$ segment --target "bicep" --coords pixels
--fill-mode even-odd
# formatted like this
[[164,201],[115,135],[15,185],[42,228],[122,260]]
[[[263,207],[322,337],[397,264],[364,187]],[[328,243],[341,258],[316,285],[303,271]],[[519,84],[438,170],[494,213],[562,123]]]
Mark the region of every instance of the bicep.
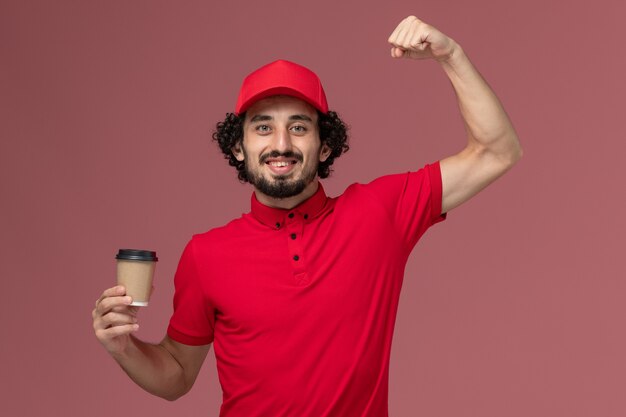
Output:
[[166,335],[160,345],[169,352],[182,368],[186,385],[188,391],[194,383],[208,352],[210,351],[211,344],[202,345],[198,346],[186,345],[178,342]]
[[468,147],[459,153],[441,160],[440,165],[442,181],[442,214],[447,212],[469,200],[507,171],[513,165],[508,161],[503,160],[487,150]]

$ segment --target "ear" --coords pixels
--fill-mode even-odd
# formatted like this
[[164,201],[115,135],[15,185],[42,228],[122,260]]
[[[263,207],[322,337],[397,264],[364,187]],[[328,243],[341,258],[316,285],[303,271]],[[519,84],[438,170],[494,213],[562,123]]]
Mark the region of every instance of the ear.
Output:
[[242,161],[244,160],[244,156],[242,148],[242,142],[238,141],[235,146],[232,147],[231,150],[232,153],[238,161]]
[[319,161],[321,162],[325,162],[326,160],[330,155],[332,150],[331,149],[326,143],[323,143],[321,149],[320,148]]

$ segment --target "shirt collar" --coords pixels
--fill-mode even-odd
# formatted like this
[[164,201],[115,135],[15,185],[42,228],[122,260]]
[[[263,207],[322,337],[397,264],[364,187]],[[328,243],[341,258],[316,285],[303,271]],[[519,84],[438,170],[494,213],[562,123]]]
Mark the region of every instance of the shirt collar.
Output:
[[328,199],[323,188],[322,184],[318,181],[318,187],[315,193],[297,206],[291,209],[287,209],[275,208],[267,206],[258,201],[254,192],[252,193],[251,202],[251,214],[262,223],[274,229],[279,229],[284,225],[286,217],[292,213],[296,216],[303,218],[305,222],[312,220],[322,211]]

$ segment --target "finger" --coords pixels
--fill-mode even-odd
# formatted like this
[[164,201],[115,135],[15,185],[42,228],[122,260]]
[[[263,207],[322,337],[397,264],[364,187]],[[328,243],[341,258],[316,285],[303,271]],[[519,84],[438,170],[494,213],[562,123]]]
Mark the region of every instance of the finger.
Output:
[[406,51],[405,52],[402,48],[396,47],[395,46],[391,48],[391,56],[394,58],[402,58],[404,55]]
[[126,311],[116,311],[112,310],[102,315],[95,315],[93,322],[93,326],[94,330],[102,329],[107,328],[113,326],[137,323],[136,311],[129,309],[124,310]]
[[442,39],[441,33],[437,29],[432,26],[425,23],[422,23],[420,30],[420,36],[418,41],[420,50],[424,50],[429,47],[441,43]]
[[405,49],[409,49],[411,40],[414,36],[416,32],[418,32],[422,23],[420,20],[413,16],[411,20],[410,18],[406,23],[406,29],[404,32],[402,37],[398,36],[398,45],[404,47]]
[[421,40],[423,32],[423,23],[419,21],[413,21],[410,28],[403,40],[402,45],[405,49],[411,50],[416,48],[415,42]]
[[422,60],[420,59],[428,59],[432,58],[432,53],[428,50],[420,50],[419,48],[414,50],[406,51],[403,57],[405,58]]
[[397,37],[398,31],[399,33],[400,26],[398,25],[391,34],[388,38],[388,43],[393,44],[394,44]]
[[124,286],[120,285],[113,287],[107,289],[103,291],[102,295],[96,300],[96,306],[105,298],[113,296],[117,296],[124,295],[126,290]]
[[397,38],[398,34],[403,26],[405,19],[399,23],[389,37],[388,40],[389,43],[394,44]]
[[102,316],[103,315],[114,309],[127,308],[131,305],[132,299],[130,296],[113,296],[102,299],[98,304],[96,308],[96,315]]
[[419,50],[423,50],[427,46],[426,43],[428,39],[428,34],[425,30],[425,25],[421,25],[421,27],[416,28],[411,37],[407,41],[407,46],[412,49]]
[[129,324],[133,324],[137,323],[137,318],[131,314],[122,313],[116,312],[110,312],[101,317],[99,325],[102,327],[107,328],[111,326],[116,326]]
[[103,341],[114,338],[120,336],[129,334],[135,332],[139,329],[139,324],[127,324],[129,325],[116,326],[105,329],[100,329],[96,331],[96,336],[99,340]]
[[404,46],[404,44],[405,40],[411,29],[411,21],[407,21],[403,23],[401,28],[397,35],[396,39],[394,43],[394,46]]
[[407,30],[407,26],[411,24],[409,23],[417,18],[414,16],[409,16],[401,21],[397,26],[390,37],[389,36],[388,42],[395,46],[399,46],[399,43]]

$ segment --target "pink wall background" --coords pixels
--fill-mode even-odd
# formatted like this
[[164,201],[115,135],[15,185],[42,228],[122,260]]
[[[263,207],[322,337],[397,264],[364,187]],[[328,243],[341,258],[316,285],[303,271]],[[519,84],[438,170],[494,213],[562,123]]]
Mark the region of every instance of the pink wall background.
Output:
[[522,139],[526,155],[515,169],[424,236],[408,265],[393,345],[390,381],[391,416],[570,417],[626,416],[626,368],[624,234],[626,230],[623,155],[626,149],[623,130],[626,56],[623,52],[625,3],[621,1],[500,1],[496,0],[417,2],[318,1],[314,2],[90,1],[22,2],[4,0],[0,6],[0,155],[2,319],[0,414],[7,416],[108,416],[117,414],[163,416],[217,416],[221,397],[212,350],[192,392],[172,404],[137,389],[99,345],[91,329],[91,308],[102,290],[114,283],[114,254],[119,247],[143,247],[158,250],[157,288],[150,306],[140,314],[142,339],[160,341],[171,313],[172,279],[180,252],[191,235],[222,224],[248,210],[251,187],[240,184],[209,138],[215,122],[233,108],[241,78],[254,68],[280,57],[312,67],[323,79],[330,103],[352,126],[352,150],[337,161],[335,175],[324,183],[329,194],[338,195],[349,183],[369,181],[379,175],[410,170],[460,150],[466,141],[451,85],[435,62],[392,61],[386,39],[399,20],[413,13],[458,40],[503,101]]

